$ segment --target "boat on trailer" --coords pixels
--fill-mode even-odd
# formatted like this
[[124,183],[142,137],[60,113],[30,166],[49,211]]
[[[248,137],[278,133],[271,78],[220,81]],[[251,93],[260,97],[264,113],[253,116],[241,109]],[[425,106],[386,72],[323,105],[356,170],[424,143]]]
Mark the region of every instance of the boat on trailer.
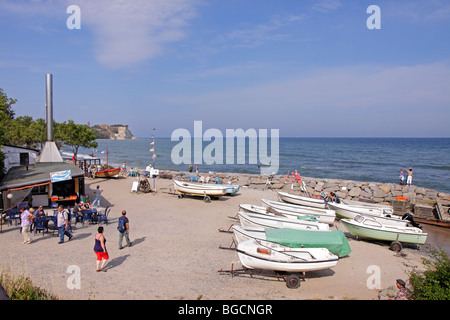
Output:
[[262,240],[251,239],[238,244],[236,249],[240,260],[243,266],[252,269],[259,269],[290,272],[303,272],[327,269],[336,266],[339,258],[335,255],[325,248],[293,248]]
[[246,226],[251,226],[267,228],[290,228],[300,230],[318,230],[329,231],[329,225],[315,221],[311,221],[296,219],[289,218],[278,216],[271,214],[258,214],[247,212],[243,212],[239,211],[238,215],[241,225]]
[[358,215],[353,219],[341,219],[342,222],[350,234],[354,236],[369,239],[387,241],[391,241],[391,249],[397,252],[401,251],[402,247],[401,243],[421,244],[425,244],[428,234],[423,232],[420,228],[397,225],[398,226],[393,225],[383,224],[374,217],[371,217],[362,215]]
[[237,243],[253,239],[258,240],[262,240],[276,243],[294,248],[326,248],[339,257],[343,257],[349,254],[351,250],[347,240],[344,234],[341,230],[325,231],[320,231],[298,230],[281,228],[277,229],[272,229],[255,227],[233,226],[234,237],[235,237]]
[[284,202],[274,201],[265,199],[261,199],[261,202],[271,211],[287,216],[293,216],[295,217],[304,215],[317,216],[319,222],[330,224],[334,223],[336,215],[334,210],[328,209],[323,209],[292,204]]
[[280,200],[286,202],[299,205],[324,209],[326,208],[326,203],[324,199],[311,197],[302,196],[284,192],[278,191],[278,196]]

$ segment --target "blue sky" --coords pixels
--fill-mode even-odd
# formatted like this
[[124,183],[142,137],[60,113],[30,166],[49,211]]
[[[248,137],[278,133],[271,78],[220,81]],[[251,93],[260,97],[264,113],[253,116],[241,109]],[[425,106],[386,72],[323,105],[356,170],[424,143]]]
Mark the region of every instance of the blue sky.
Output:
[[[450,4],[448,0],[398,1],[370,0],[240,0],[144,0],[126,1],[56,0],[26,1],[0,0],[0,85],[9,97],[19,99],[14,108],[16,116],[30,115],[34,118],[45,118],[45,73],[53,73],[54,91],[54,119],[59,122],[71,119],[78,123],[104,124],[128,124],[133,134],[139,137],[150,137],[155,126],[157,136],[169,137],[176,128],[184,128],[193,133],[194,120],[203,120],[203,129],[280,129],[280,136],[307,137],[450,137]],[[369,5],[377,5],[381,11],[381,29],[368,30],[366,23],[371,14],[366,12]],[[70,4],[80,7],[81,29],[68,29],[66,23],[71,14],[65,12]]]

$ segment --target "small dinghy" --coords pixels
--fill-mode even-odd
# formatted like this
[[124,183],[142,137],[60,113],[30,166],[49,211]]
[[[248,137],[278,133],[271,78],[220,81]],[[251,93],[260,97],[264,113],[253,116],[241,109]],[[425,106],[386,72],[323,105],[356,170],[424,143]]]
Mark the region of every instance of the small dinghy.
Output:
[[324,209],[326,208],[326,203],[324,199],[318,198],[308,197],[297,195],[292,194],[284,192],[278,191],[278,196],[280,199],[282,201],[294,204],[310,207],[312,207]]
[[329,225],[315,221],[310,221],[298,219],[287,218],[269,214],[252,213],[248,212],[247,213],[239,211],[238,216],[242,226],[252,226],[266,228],[290,228],[300,230],[316,230],[329,231]]
[[294,248],[327,248],[332,253],[339,257],[343,257],[349,254],[351,250],[347,240],[344,234],[341,230],[327,231],[316,231],[302,230],[286,229],[282,228],[278,229],[269,229],[256,227],[232,226],[235,238],[238,243],[253,239],[256,240],[262,240],[272,242]]
[[336,266],[338,261],[338,257],[325,248],[292,248],[267,241],[251,239],[240,243],[236,246],[239,258],[243,266],[252,269],[259,269],[290,272],[302,272],[327,269]]
[[317,216],[319,222],[330,224],[334,223],[336,215],[334,210],[327,209],[323,209],[311,207],[307,207],[283,202],[269,200],[265,199],[261,199],[261,203],[271,209],[269,210],[287,216],[294,216],[292,217],[302,216],[306,215]]

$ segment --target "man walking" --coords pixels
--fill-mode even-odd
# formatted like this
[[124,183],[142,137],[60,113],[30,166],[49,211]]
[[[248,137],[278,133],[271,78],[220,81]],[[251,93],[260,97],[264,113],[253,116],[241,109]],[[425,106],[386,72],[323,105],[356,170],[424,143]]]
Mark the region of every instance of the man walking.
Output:
[[70,241],[73,236],[68,231],[68,213],[61,204],[58,208],[57,219],[57,224],[58,232],[60,237],[60,241],[57,243],[60,244],[64,243],[64,235],[68,236]]
[[94,195],[95,197],[92,203],[92,208],[97,202],[97,207],[100,207],[100,200],[101,194],[103,191],[98,184],[96,188],[94,191]]
[[119,219],[118,223],[119,239],[119,249],[123,249],[122,245],[123,237],[125,237],[127,244],[128,248],[129,246],[130,248],[131,244],[129,237],[129,221],[127,217],[126,216],[126,212],[127,211],[123,210],[122,215]]

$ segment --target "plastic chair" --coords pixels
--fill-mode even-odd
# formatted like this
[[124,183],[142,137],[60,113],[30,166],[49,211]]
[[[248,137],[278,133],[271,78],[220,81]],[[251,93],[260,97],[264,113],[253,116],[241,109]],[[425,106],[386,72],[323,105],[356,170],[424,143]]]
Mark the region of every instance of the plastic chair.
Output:
[[86,210],[88,209],[81,211],[82,215],[82,224],[84,227],[84,222],[87,221],[89,221],[89,225],[93,224],[92,223],[92,214],[91,210]]
[[20,211],[17,209],[10,209],[6,211],[6,212],[9,217],[9,224],[12,225],[12,221],[15,221],[15,226],[17,226],[17,222],[21,220],[20,215]]
[[99,213],[97,217],[97,221],[99,225],[101,221],[105,221],[106,224],[108,224],[108,216],[111,209],[108,207],[106,207],[104,215],[103,213]]
[[46,228],[48,233],[48,225],[45,224],[46,220],[47,221],[45,217],[38,217],[37,219],[36,217],[35,224],[34,234],[35,236],[37,231],[42,231],[42,234],[43,236]]

